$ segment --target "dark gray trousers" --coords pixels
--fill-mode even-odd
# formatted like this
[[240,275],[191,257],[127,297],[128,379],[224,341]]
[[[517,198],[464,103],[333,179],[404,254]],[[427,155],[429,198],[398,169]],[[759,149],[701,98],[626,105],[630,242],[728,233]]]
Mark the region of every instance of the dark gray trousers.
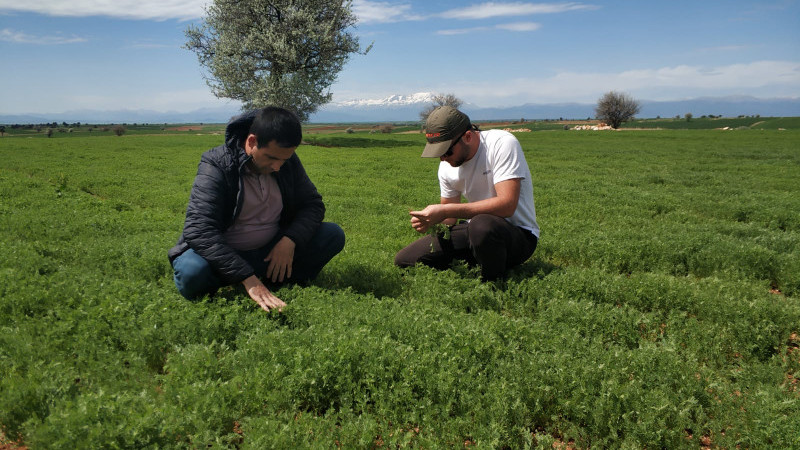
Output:
[[[442,239],[441,235],[434,238],[428,234],[401,250],[395,257],[395,264],[400,267],[408,267],[420,263],[441,270],[447,269],[453,260],[463,260],[472,265],[480,265],[482,279],[489,281],[503,278],[506,274],[507,270],[524,262],[532,255],[537,245],[537,238],[531,232],[513,225],[501,217],[487,214],[474,216],[469,222],[461,222],[451,228],[449,240]],[[430,246],[433,238],[433,250]]]

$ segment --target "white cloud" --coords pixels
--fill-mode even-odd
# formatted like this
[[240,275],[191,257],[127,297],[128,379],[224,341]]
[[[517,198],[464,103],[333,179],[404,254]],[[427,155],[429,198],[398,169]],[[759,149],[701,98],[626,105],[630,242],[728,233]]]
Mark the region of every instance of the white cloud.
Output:
[[196,19],[205,15],[204,6],[211,0],[74,0],[69,2],[61,0],[0,0],[0,11],[11,11],[36,13],[53,16],[81,17],[90,16],[106,16],[130,19],[163,20],[171,19],[186,20]]
[[[156,20],[193,20],[205,16],[205,7],[212,0],[75,0],[68,2],[61,0],[0,0],[0,12],[27,12],[53,16],[79,17],[92,16],[105,16],[129,19]],[[519,2],[503,3],[489,2],[468,7],[455,9],[442,13],[439,17],[462,19],[480,19],[493,17],[556,13],[597,8],[591,5],[573,2],[559,3],[527,3]],[[359,23],[385,23],[415,20],[425,20],[422,16],[412,13],[412,5],[408,3],[397,3],[389,1],[353,0],[353,11],[359,19]]]
[[387,2],[380,2],[365,0],[354,0],[352,10],[358,18],[360,23],[385,23],[412,20],[420,20],[418,16],[410,14],[411,5],[405,4],[395,4]]
[[[461,8],[454,9],[427,17],[438,17],[454,19],[481,19],[506,16],[516,16],[536,14],[559,13],[578,10],[596,9],[595,6],[572,2],[564,3],[524,3],[520,2],[502,3],[489,2],[482,4]],[[385,23],[416,20],[425,20],[426,17],[411,13],[412,5],[405,3],[394,3],[386,1],[354,0],[352,9],[359,19],[359,23]],[[464,30],[449,30],[438,34],[465,34],[473,29]],[[524,25],[509,25],[511,31],[530,31],[530,29],[518,29]]]
[[493,106],[516,105],[528,102],[532,103],[569,102],[594,103],[604,93],[611,90],[626,92],[641,100],[674,100],[704,96],[750,95],[763,98],[780,97],[796,98],[800,89],[800,62],[788,61],[759,61],[755,62],[712,67],[683,65],[643,70],[632,70],[613,73],[587,72],[561,72],[549,77],[532,77],[461,83],[451,83],[446,86],[419,86],[421,90],[454,92],[458,96],[481,106]]
[[517,23],[500,24],[493,27],[477,27],[457,29],[438,30],[436,34],[443,35],[458,35],[485,32],[494,29],[498,29],[507,31],[520,32],[534,31],[539,29],[541,25],[537,23],[529,22],[521,22]]
[[88,40],[82,37],[72,36],[68,37],[56,35],[46,36],[36,36],[27,34],[9,29],[2,29],[0,32],[0,41],[4,41],[9,42],[25,44],[39,44],[43,45],[62,44],[68,44],[85,42]]
[[455,29],[441,30],[437,31],[437,34],[442,35],[458,35],[475,33],[484,32],[491,28],[485,27],[474,27],[472,28]]
[[529,31],[533,31],[538,30],[542,25],[537,23],[531,22],[518,22],[516,23],[500,24],[495,28],[511,31],[524,32]]
[[504,3],[488,2],[482,4],[461,8],[453,9],[442,13],[442,17],[457,19],[483,19],[496,17],[529,15],[536,14],[540,14],[561,13],[571,11],[591,9],[596,9],[595,6],[572,2],[562,3],[526,3],[520,2]]

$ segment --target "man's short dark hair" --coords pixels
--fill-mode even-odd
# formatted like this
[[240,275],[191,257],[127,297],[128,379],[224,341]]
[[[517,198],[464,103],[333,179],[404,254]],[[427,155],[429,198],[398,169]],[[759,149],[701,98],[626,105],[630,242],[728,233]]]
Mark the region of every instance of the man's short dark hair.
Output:
[[273,106],[269,106],[262,109],[257,113],[248,133],[256,135],[258,147],[266,147],[272,140],[276,141],[277,145],[283,148],[289,148],[299,146],[302,140],[302,131],[300,122],[296,115],[290,111],[283,108]]

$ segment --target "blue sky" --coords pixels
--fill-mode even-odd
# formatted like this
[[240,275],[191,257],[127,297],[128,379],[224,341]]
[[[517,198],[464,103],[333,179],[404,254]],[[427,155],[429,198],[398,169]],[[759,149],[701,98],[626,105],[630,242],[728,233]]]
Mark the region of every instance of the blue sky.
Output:
[[[800,98],[800,0],[756,1],[588,1],[584,2],[357,0],[352,3],[360,21],[355,31],[364,46],[375,43],[367,55],[353,55],[331,89],[335,101],[384,98],[394,94],[408,95],[419,92],[451,93],[480,107],[511,106],[525,103],[594,102],[605,92],[619,89],[641,100],[676,100],[707,96],[747,95],[762,98]],[[231,103],[213,96],[206,85],[195,54],[182,48],[186,26],[201,21],[206,0],[0,0],[0,114],[55,113],[79,110],[124,110],[186,111]]]

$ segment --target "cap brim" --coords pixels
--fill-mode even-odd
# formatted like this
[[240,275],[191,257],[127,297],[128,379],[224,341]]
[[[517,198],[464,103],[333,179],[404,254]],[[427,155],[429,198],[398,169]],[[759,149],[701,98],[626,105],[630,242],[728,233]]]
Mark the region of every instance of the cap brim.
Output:
[[428,142],[426,145],[421,157],[425,157],[438,158],[448,151],[452,142],[452,139],[444,141],[432,143]]

